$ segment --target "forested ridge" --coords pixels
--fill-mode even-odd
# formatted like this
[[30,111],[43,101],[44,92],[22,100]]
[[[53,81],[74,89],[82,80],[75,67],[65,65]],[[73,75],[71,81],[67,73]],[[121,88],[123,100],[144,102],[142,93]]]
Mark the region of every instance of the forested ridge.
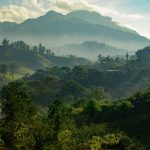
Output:
[[150,89],[148,89],[142,93],[138,93],[131,97],[124,99],[120,100],[100,99],[96,99],[94,95],[86,99],[81,99],[70,104],[63,101],[59,99],[54,99],[49,108],[42,107],[33,103],[31,96],[31,92],[27,87],[26,83],[22,81],[16,81],[18,82],[11,83],[4,87],[1,92],[1,105],[2,113],[0,125],[1,125],[0,131],[1,135],[1,146],[7,149],[38,149],[42,150],[49,149],[61,149],[65,150],[67,149],[71,150],[84,149],[93,149],[97,150],[102,149],[124,150],[141,149],[149,149],[149,136],[150,132],[149,127],[149,122]]
[[[150,90],[149,86],[150,78],[150,47],[146,47],[138,51],[132,56],[127,53],[125,56],[120,56],[112,57],[99,55],[96,62],[92,62],[86,59],[72,56],[63,58],[75,63],[69,64],[61,64],[60,57],[55,55],[53,50],[48,50],[41,44],[31,47],[22,41],[14,42],[10,43],[8,39],[4,39],[0,48],[1,59],[0,72],[1,81],[0,104],[1,113],[0,118],[0,149],[9,150],[142,150],[150,150],[150,131],[149,127],[150,123]],[[41,69],[33,66],[38,64],[41,59],[47,62],[47,59],[49,64],[41,66]],[[26,68],[26,72],[22,72],[23,69]],[[8,59],[13,57],[13,61]],[[29,63],[31,59],[34,63]],[[58,60],[61,65],[58,65]]]

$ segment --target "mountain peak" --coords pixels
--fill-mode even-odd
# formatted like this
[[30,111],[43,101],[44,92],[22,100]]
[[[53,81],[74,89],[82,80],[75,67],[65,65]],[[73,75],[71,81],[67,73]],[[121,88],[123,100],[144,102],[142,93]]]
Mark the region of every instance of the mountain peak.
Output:
[[63,16],[61,13],[51,10],[52,11],[48,11],[45,15],[46,16]]
[[41,22],[46,22],[47,23],[51,21],[61,20],[64,16],[64,15],[58,12],[54,11],[50,10],[52,11],[49,11],[44,15],[37,18],[36,20],[40,21],[41,25],[43,23]]
[[103,16],[99,13],[95,11],[81,10],[76,10],[78,11],[74,11],[72,12],[67,14],[68,16],[75,17],[80,17],[85,18],[83,17],[87,18],[92,17],[92,18],[96,18],[101,19],[99,18],[104,19],[105,19],[109,21],[113,20],[112,19],[112,18],[105,16]]

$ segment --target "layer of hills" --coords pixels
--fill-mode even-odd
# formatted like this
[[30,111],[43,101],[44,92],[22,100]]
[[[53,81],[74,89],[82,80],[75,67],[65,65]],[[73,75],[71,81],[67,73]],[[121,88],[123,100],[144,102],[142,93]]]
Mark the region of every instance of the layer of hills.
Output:
[[[32,47],[21,41],[9,43],[8,39],[4,39],[0,48],[0,75],[1,81],[5,79],[6,75],[12,75],[8,78],[14,78],[13,74],[22,75],[31,74],[35,71],[40,69],[51,68],[56,66],[56,74],[53,76],[58,76],[62,73],[63,74],[59,77],[63,79],[77,80],[80,84],[79,78],[81,78],[81,84],[95,86],[104,87],[104,89],[114,97],[125,97],[130,95],[134,93],[139,90],[143,89],[147,87],[147,82],[150,82],[149,75],[150,71],[149,70],[149,47],[138,51],[135,55],[131,56],[131,55],[127,56],[125,52],[122,56],[119,56],[119,52],[124,52],[120,50],[114,49],[113,53],[117,53],[118,55],[117,57],[105,56],[101,55],[97,56],[97,62],[92,62],[87,59],[80,57],[76,57],[72,55],[68,56],[59,56],[55,55],[53,51],[49,49],[47,49],[41,44]],[[105,48],[104,51],[107,51],[108,46],[104,44],[95,42],[85,42],[81,44],[85,48],[88,44],[94,47],[90,49],[86,48],[85,50],[83,47],[83,52],[85,56],[90,55],[92,57],[92,49],[99,51],[99,49],[93,48],[96,47],[102,46]],[[70,72],[63,77],[65,70],[57,69],[57,67],[70,67],[70,69],[79,65],[85,66],[77,69],[78,73],[76,75],[78,76],[73,75],[73,78],[69,76],[75,73]],[[80,53],[82,51],[76,48],[81,45],[73,45],[75,46],[74,50],[79,50]],[[123,90],[127,88],[129,90]],[[86,51],[88,52],[86,55]]]
[[8,45],[3,45],[3,44],[8,42],[10,42],[6,39],[4,39],[3,43],[0,47],[0,64],[7,64],[5,65],[14,64],[17,68],[17,72],[20,74],[24,74],[31,73],[36,70],[40,69],[44,69],[44,68],[57,66],[62,67],[64,66],[73,67],[80,64],[80,65],[84,65],[92,63],[87,59],[80,57],[76,57],[71,55],[69,56],[55,56],[54,52],[50,50],[45,48],[42,44],[40,44],[37,46],[33,46],[33,47],[26,44],[25,42],[21,41],[19,41],[6,44]]
[[115,46],[120,48],[129,50],[134,49],[138,49],[148,45],[150,43],[148,39],[140,35],[136,32],[130,29],[123,27],[116,23],[112,21],[111,17],[106,17],[99,14],[99,13],[87,11],[82,11],[78,11],[72,12],[66,15],[61,14],[53,11],[50,11],[43,16],[41,16],[35,19],[29,19],[19,24],[7,22],[0,23],[0,27],[1,37],[7,37],[13,40],[24,40],[32,44],[36,44],[40,42],[47,46],[59,46],[67,44],[76,43],[80,43],[84,41],[93,41],[93,40]]
[[[127,50],[134,49],[139,49],[149,44],[149,40],[130,29],[123,27],[112,21],[111,18],[102,16],[96,12],[80,11],[73,12],[65,15],[50,11],[45,15],[35,19],[31,19],[19,24],[7,22],[0,23],[0,31],[1,37],[7,37],[14,41],[16,39],[28,41],[30,45],[38,43],[38,46],[30,46],[22,41],[12,42],[10,43],[8,39],[4,39],[0,48],[0,88],[12,80],[23,79],[18,81],[11,83],[4,87],[0,93],[0,108],[2,108],[2,113],[0,113],[0,149],[60,149],[64,150],[69,149],[94,149],[127,150],[136,150],[141,149],[146,150],[150,150],[150,130],[149,126],[150,122],[150,89],[148,84],[150,81],[150,47],[139,50],[132,56],[126,54]],[[69,56],[56,56],[53,50],[45,48],[40,42],[49,47],[55,47],[55,51],[60,55],[74,54],[81,57]],[[97,56],[97,61],[92,63],[86,58],[95,59]],[[29,99],[34,100],[35,106]],[[145,88],[148,88],[143,92],[139,92]],[[49,106],[49,111],[47,112]]]
[[96,41],[84,41],[83,43],[75,44],[70,44],[62,46],[57,48],[53,48],[57,54],[62,55],[71,55],[69,54],[75,55],[79,57],[81,56],[89,59],[96,60],[98,55],[109,56],[107,55],[112,56],[121,56],[126,54],[127,52],[126,50],[120,49],[113,46],[108,45],[104,43],[100,43]]

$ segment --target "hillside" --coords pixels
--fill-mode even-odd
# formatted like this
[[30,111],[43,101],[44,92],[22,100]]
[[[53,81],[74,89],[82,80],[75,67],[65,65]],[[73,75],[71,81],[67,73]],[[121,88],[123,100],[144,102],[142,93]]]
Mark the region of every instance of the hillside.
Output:
[[[149,137],[150,131],[149,127],[150,119],[149,111],[150,99],[150,88],[142,92],[125,99],[115,100],[110,100],[101,88],[94,88],[87,91],[85,97],[79,99],[75,98],[71,103],[65,99],[56,99],[51,95],[59,92],[54,89],[65,83],[58,84],[57,77],[54,78],[50,77],[43,80],[31,81],[27,83],[20,81],[9,84],[3,88],[1,92],[2,112],[2,118],[0,118],[0,130],[1,138],[0,136],[1,143],[0,148],[10,148],[14,147],[20,149],[23,147],[31,149],[44,148],[57,150],[58,148],[63,150],[70,149],[75,150],[79,149],[88,150],[94,149],[113,150],[136,150],[140,149],[145,150],[149,150],[150,146],[150,141]],[[72,93],[79,95],[83,87],[74,82],[68,82],[62,94],[66,94],[69,100],[73,97]],[[40,95],[47,103],[46,98],[52,98],[54,102],[50,103],[49,108],[36,105],[32,102]],[[22,135],[26,140],[20,140],[17,135],[12,137],[15,141],[9,139],[12,134]],[[13,127],[17,127],[12,131],[12,122],[15,122]],[[51,87],[51,91],[46,96],[45,94]],[[35,92],[37,92],[37,96],[31,98]],[[43,89],[43,82],[46,86]],[[29,124],[25,124],[27,120]],[[52,73],[58,69],[52,71]]]
[[56,66],[62,67],[65,66],[71,67],[71,68],[77,65],[88,65],[92,63],[87,59],[80,57],[76,57],[72,55],[66,57],[64,56],[55,56],[53,51],[50,50],[39,44],[39,46],[35,46],[31,47],[25,43],[26,42],[20,41],[9,43],[9,39],[5,39],[2,41],[2,45],[0,45],[0,88],[7,83],[16,79],[22,78],[25,75],[33,74],[36,70],[41,69],[50,68]]
[[[0,78],[9,79],[9,80],[2,89],[0,93],[0,106],[2,112],[0,118],[0,149],[4,148],[11,149],[15,147],[15,149],[22,149],[22,147],[30,149],[52,149],[56,150],[60,149],[64,150],[69,149],[77,150],[78,149],[89,150],[93,149],[114,150],[136,150],[138,149],[149,150],[150,146],[149,134],[150,112],[149,108],[150,102],[150,89],[147,83],[150,83],[150,47],[146,47],[137,51],[134,56],[114,57],[98,55],[97,62],[91,64],[87,59],[72,56],[68,57],[57,57],[51,50],[47,49],[41,44],[32,47],[21,41],[9,43],[9,39],[4,39],[0,48],[1,55]],[[39,69],[31,75],[21,76],[15,73],[20,69],[15,67],[21,64],[20,68],[25,71],[24,66],[34,70],[37,66],[44,67],[46,61],[51,64],[45,69]],[[73,64],[78,66],[70,68],[68,66]],[[16,61],[16,65],[11,64],[12,61]],[[77,65],[77,61],[80,64],[85,65]],[[20,139],[20,134],[24,140]],[[13,82],[7,83],[14,80],[18,80]],[[53,67],[53,64],[58,65]],[[12,127],[12,121],[14,126]],[[10,141],[10,136],[12,137]]]
[[107,16],[103,16],[100,14],[96,12],[90,12],[82,10],[78,10],[80,11],[75,11],[68,14],[69,17],[72,18],[77,18],[85,21],[92,24],[97,24],[105,26],[110,28],[119,30],[125,32],[127,32],[138,35],[139,34],[135,31],[125,27],[126,26],[121,26],[116,22],[112,21],[112,18],[111,18]]
[[78,57],[81,56],[89,59],[96,60],[98,55],[109,56],[107,55],[111,56],[115,56],[124,55],[128,52],[122,49],[119,49],[115,47],[108,45],[104,43],[100,43],[95,41],[84,41],[83,43],[79,44],[70,44],[62,46],[58,48],[54,48],[55,52],[61,55],[61,54],[63,55],[67,55],[72,54],[78,56]]
[[40,44],[38,45],[40,46],[35,46],[31,47],[22,41],[13,42],[8,45],[4,45],[4,44],[8,44],[6,43],[10,41],[6,39],[3,40],[3,46],[2,44],[0,47],[0,61],[1,65],[3,63],[5,64],[14,63],[21,67],[27,68],[34,71],[38,69],[43,69],[47,67],[58,66],[62,67],[65,66],[72,67],[76,65],[83,64],[89,64],[90,62],[90,61],[84,58],[80,57],[70,56],[66,57],[56,56],[53,54],[55,53],[50,50],[46,49],[45,47]]
[[[150,47],[147,47],[138,51],[134,57],[124,59],[117,57],[116,58],[108,56],[106,57],[99,55],[97,62],[90,65],[78,65],[72,68],[66,67],[54,67],[36,71],[33,75],[24,78],[27,82],[32,90],[34,90],[33,98],[35,102],[41,105],[47,106],[55,97],[71,102],[89,97],[94,94],[96,99],[103,98],[122,99],[130,96],[149,87],[150,77],[150,64],[149,55]],[[43,87],[43,89],[39,91],[39,87]]]
[[19,24],[4,22],[6,23],[0,23],[1,36],[10,38],[12,40],[17,39],[15,40],[21,39],[30,43],[31,44],[36,44],[41,42],[45,45],[51,47],[56,46],[60,46],[66,44],[83,42],[84,41],[91,41],[96,40],[94,41],[102,42],[124,49],[132,50],[133,49],[141,48],[148,45],[150,43],[148,39],[136,33],[136,32],[121,26],[113,22],[111,18],[102,16],[96,12],[82,11],[73,12],[66,15],[61,14],[53,11],[51,11],[42,16],[35,19],[29,19]]

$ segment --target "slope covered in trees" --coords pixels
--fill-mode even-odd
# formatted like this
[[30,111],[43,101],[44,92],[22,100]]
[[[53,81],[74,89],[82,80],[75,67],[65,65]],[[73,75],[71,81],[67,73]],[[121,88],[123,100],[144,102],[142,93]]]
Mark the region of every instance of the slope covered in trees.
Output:
[[12,42],[10,43],[8,39],[5,38],[2,42],[2,45],[0,45],[0,62],[9,63],[13,62],[17,64],[23,65],[25,67],[35,71],[35,70],[44,68],[48,67],[57,66],[67,66],[71,67],[81,63],[82,64],[86,64],[91,62],[86,59],[82,58],[77,58],[73,56],[67,57],[61,57],[55,56],[54,52],[51,50],[46,48],[41,44],[40,44],[37,46],[32,46],[32,47],[28,45],[23,41]]
[[[145,47],[144,49],[138,50],[134,56],[127,54],[123,57],[112,57],[99,55],[95,63],[84,65],[78,65],[71,68],[63,64],[54,67],[50,65],[50,68],[40,69],[31,75],[27,75],[16,81],[8,84],[3,87],[0,93],[0,108],[1,112],[0,119],[0,149],[24,150],[81,150],[136,150],[141,149],[146,150],[150,149],[150,141],[149,137],[150,133],[149,127],[150,123],[150,88],[148,88],[150,80],[150,47]],[[56,58],[61,58],[55,56],[51,51],[47,54],[46,50],[41,44],[37,47],[30,48],[24,42],[20,41],[10,44],[8,40],[4,39],[1,47],[1,53],[4,55],[0,55],[2,64],[0,66],[1,75],[5,80],[9,76],[11,79],[16,78],[16,74],[18,71],[18,65],[23,65],[31,70],[36,69],[30,62],[29,55],[36,55],[56,63]],[[6,62],[10,55],[13,60],[15,60],[16,64]],[[25,59],[21,54],[28,54]],[[80,59],[72,57],[72,59]],[[82,61],[87,59],[82,59]],[[141,90],[144,92],[139,92]]]
[[54,97],[58,97],[67,101],[73,102],[79,99],[90,97],[91,95],[96,94],[96,98],[106,98],[110,97],[114,99],[128,97],[143,89],[148,88],[150,80],[150,64],[149,66],[150,61],[148,52],[150,51],[149,47],[144,48],[144,49],[137,51],[136,55],[132,56],[126,55],[126,60],[118,57],[114,58],[108,56],[104,57],[100,55],[98,57],[98,61],[91,65],[80,65],[76,66],[72,69],[68,67],[58,67],[48,68],[44,70],[38,70],[32,75],[24,78],[27,82],[30,89],[34,91],[33,98],[36,102],[40,104],[45,105],[49,104]]
[[72,56],[55,56],[54,52],[51,50],[46,48],[41,44],[40,44],[37,46],[30,46],[23,41],[11,42],[6,38],[5,38],[0,46],[0,88],[3,83],[10,81],[14,79],[17,79],[24,75],[31,74],[36,70],[39,69],[43,69],[47,67],[60,66],[66,66],[71,67],[75,66],[79,64],[88,64],[92,63],[88,60],[84,58]]
[[43,113],[41,109],[33,104],[31,97],[32,92],[27,87],[26,83],[20,81],[13,83],[11,83],[3,88],[1,92],[1,100],[2,116],[0,120],[0,139],[1,149],[16,149],[49,150],[53,149],[56,150],[60,149],[65,150],[75,150],[79,149],[88,150],[108,150],[106,149],[115,150],[127,150],[140,149],[147,150],[150,148],[149,143],[149,133],[150,135],[149,125],[150,115],[149,117],[150,93],[150,89],[149,89],[142,93],[138,93],[130,98],[114,101],[110,100],[97,99],[94,95],[87,98],[82,101],[81,100],[70,105],[62,102],[61,100],[55,99],[48,109],[44,109],[45,113]]
[[[32,88],[34,88],[33,82],[38,87],[43,87],[43,92],[42,96],[36,94],[38,91],[35,87],[35,94],[37,102],[40,98],[43,103],[47,103],[43,101],[43,93],[46,98],[49,104],[50,97],[48,101],[48,98],[52,92],[52,97],[55,96],[62,97],[64,98],[69,95],[80,98],[87,94],[87,91],[93,88],[101,88],[113,98],[120,98],[129,96],[140,90],[144,89],[148,86],[150,71],[149,47],[137,51],[136,55],[131,56],[127,53],[126,55],[113,57],[99,55],[96,62],[92,63],[86,59],[82,58],[77,58],[73,56],[65,57],[55,56],[53,52],[47,49],[41,44],[31,47],[22,41],[15,42],[9,43],[8,39],[4,39],[2,44],[0,48],[0,64],[1,62],[0,68],[1,86],[10,81],[20,78],[24,75],[27,75],[24,79],[28,81]],[[29,74],[33,73],[36,69],[40,69],[31,76]],[[51,89],[48,84],[56,86]],[[57,65],[59,67],[53,67]],[[70,88],[72,91],[69,92]],[[45,68],[48,69],[41,70]],[[125,90],[127,88],[130,90]]]

